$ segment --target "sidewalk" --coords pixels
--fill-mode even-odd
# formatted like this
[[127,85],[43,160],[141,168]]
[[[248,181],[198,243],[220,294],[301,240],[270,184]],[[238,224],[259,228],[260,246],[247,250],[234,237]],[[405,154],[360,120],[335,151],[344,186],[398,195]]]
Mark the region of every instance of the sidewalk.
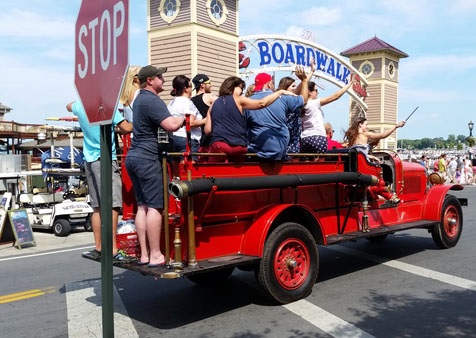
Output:
[[33,234],[36,246],[25,246],[20,249],[12,244],[14,243],[4,243],[0,244],[0,258],[20,255],[31,254],[54,250],[59,250],[67,248],[80,246],[81,247],[89,246],[93,249],[94,243],[93,232],[87,232],[81,229],[73,229],[69,235],[65,237],[60,237],[56,236],[51,232],[34,230]]

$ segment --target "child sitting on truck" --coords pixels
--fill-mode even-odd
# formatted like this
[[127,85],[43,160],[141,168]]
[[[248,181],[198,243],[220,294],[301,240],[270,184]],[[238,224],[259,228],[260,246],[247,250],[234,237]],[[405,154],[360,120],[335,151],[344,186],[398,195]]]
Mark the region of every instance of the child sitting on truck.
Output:
[[[345,134],[345,139],[348,143],[351,149],[354,149],[360,152],[364,153],[369,162],[379,163],[378,159],[369,154],[371,146],[375,146],[378,141],[389,136],[392,133],[398,128],[405,126],[405,121],[402,121],[393,128],[382,133],[377,133],[367,130],[367,120],[364,116],[355,118],[350,127]],[[400,203],[400,199],[393,193],[389,189],[385,183],[381,174],[379,178],[379,182],[377,186],[370,189],[370,193],[375,193],[382,196],[392,204],[397,205]],[[368,143],[371,139],[372,144]]]

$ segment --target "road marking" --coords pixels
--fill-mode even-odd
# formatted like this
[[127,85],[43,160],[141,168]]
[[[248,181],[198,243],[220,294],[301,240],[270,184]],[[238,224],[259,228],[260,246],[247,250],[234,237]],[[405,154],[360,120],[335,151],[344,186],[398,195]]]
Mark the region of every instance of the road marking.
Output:
[[92,248],[95,246],[86,246],[84,247],[76,248],[60,250],[55,251],[38,253],[20,256],[11,257],[3,258],[0,259],[0,262],[5,261],[21,259],[35,257],[60,253],[75,251],[83,251],[83,250]]
[[[98,337],[102,337],[102,296],[101,279],[70,283],[65,284],[67,305],[68,329],[68,338]],[[113,287],[114,307],[114,332],[116,337],[138,338],[139,337],[115,286]]]
[[42,288],[40,289],[36,289],[20,292],[10,294],[2,296],[0,296],[0,304],[5,304],[11,302],[27,299],[36,297],[55,292],[55,287],[51,286],[51,287]]
[[[302,299],[295,302],[283,305],[281,306],[283,307],[291,312],[307,321],[311,324],[333,337],[344,338],[375,338],[375,337],[346,321],[315,305],[308,301]],[[245,279],[237,277],[239,281],[256,290],[256,285]]]
[[413,265],[395,260],[388,260],[385,258],[369,254],[353,249],[341,246],[330,246],[325,248],[361,258],[397,269],[420,276],[427,278],[432,279],[448,284],[461,288],[473,291],[476,291],[476,282],[466,279],[424,268]]
[[334,315],[315,305],[305,300],[301,300],[282,306],[287,309],[333,337],[346,338],[376,338],[368,333]]

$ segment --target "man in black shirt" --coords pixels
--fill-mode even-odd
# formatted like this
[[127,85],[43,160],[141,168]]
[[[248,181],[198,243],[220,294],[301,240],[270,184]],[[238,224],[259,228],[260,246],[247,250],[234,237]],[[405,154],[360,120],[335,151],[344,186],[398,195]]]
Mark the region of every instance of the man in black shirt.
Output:
[[[197,92],[195,97],[190,98],[204,119],[207,117],[208,110],[217,97],[211,93],[211,88],[212,84],[208,76],[204,74],[197,74],[192,80],[194,87]],[[208,152],[208,148],[210,140],[211,135],[206,135],[204,132],[202,126],[202,137],[200,143],[200,147],[199,152]],[[205,160],[204,158],[201,160]]]

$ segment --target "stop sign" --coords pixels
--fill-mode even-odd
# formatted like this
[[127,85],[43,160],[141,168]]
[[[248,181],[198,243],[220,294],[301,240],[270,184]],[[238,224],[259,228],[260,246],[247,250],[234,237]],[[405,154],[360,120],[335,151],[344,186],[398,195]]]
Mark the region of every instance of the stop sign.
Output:
[[128,0],[83,0],[77,18],[75,32],[75,85],[89,120],[93,124],[107,124],[111,123],[117,104],[125,73],[128,66]]

